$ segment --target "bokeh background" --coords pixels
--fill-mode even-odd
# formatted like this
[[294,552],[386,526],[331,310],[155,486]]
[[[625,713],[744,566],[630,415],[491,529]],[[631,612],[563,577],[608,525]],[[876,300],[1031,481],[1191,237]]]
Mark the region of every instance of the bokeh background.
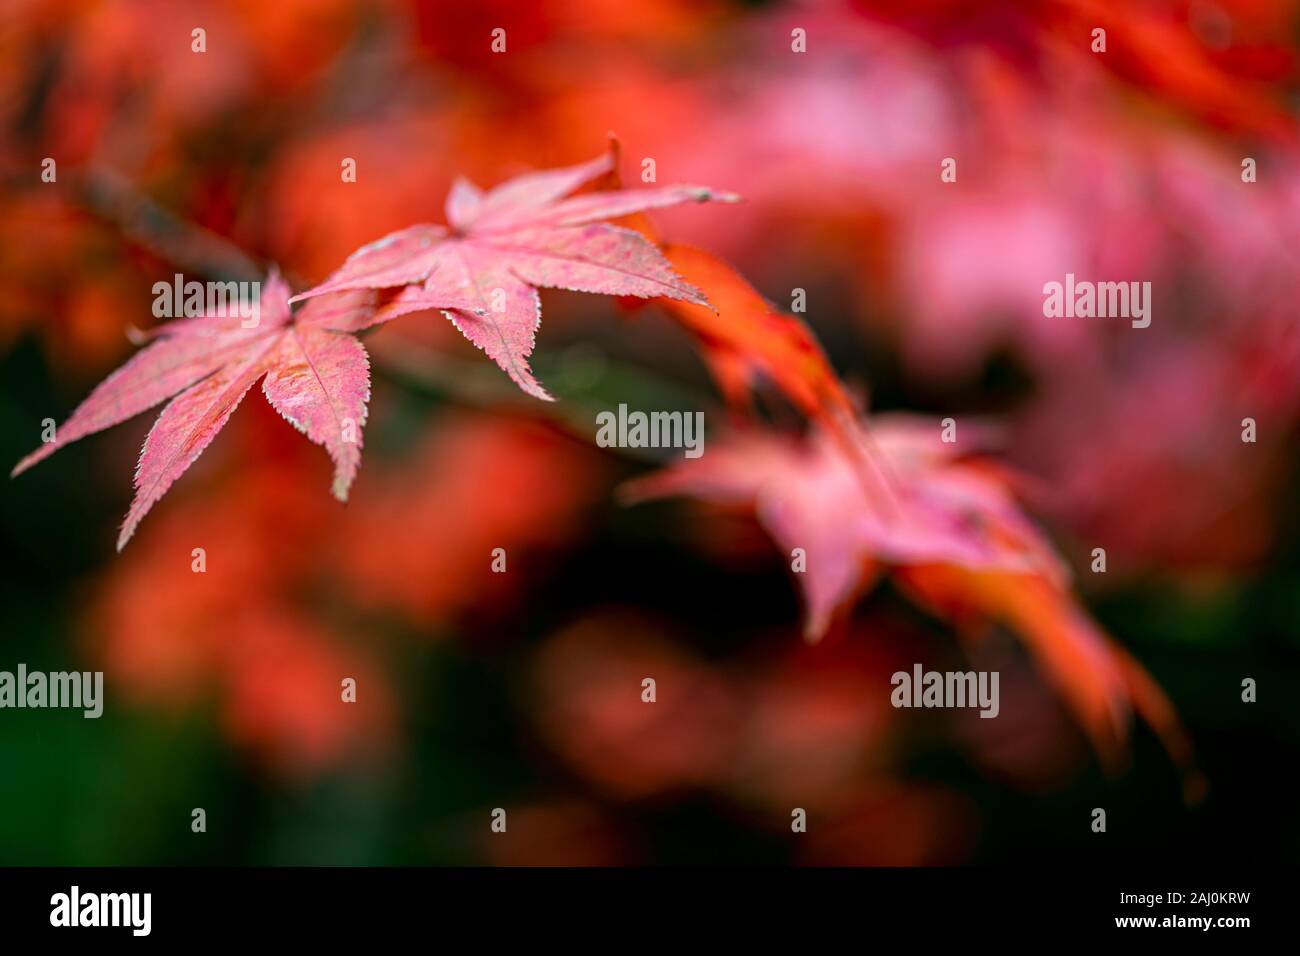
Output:
[[[1106,775],[1056,694],[1014,640],[995,645],[1007,721],[888,707],[888,675],[920,659],[938,670],[969,666],[950,630],[883,586],[858,603],[846,627],[812,648],[800,640],[800,604],[782,557],[751,518],[672,501],[625,507],[614,491],[655,462],[594,446],[594,411],[617,406],[718,409],[718,398],[690,341],[654,307],[547,291],[535,367],[559,404],[532,403],[435,313],[407,318],[366,339],[376,368],[365,464],[346,508],[327,496],[328,459],[252,400],[117,556],[112,546],[149,416],[71,447],[0,493],[0,669],[104,669],[108,691],[102,720],[59,711],[0,711],[0,864],[602,864],[684,862],[901,864],[1295,859],[1300,840],[1290,776],[1300,750],[1300,542],[1296,432],[1300,414],[1300,146],[1296,130],[1300,5],[1293,0],[744,3],[733,0],[229,0],[5,0],[0,16],[0,456],[13,463],[132,350],[125,331],[150,324],[154,281],[279,263],[300,286],[320,280],[357,246],[414,221],[442,221],[443,196],[458,173],[486,186],[521,171],[594,157],[617,132],[627,182],[653,157],[660,182],[700,182],[743,194],[744,204],[655,213],[658,233],[720,254],[785,309],[796,286],[836,368],[880,409],[1000,419],[1008,460],[1040,481],[1028,505],[1073,567],[1085,606],[1165,687],[1194,740],[1210,791],[1189,807],[1168,756],[1141,726],[1121,773]],[[1041,285],[1065,275],[1153,281],[1154,323],[1044,320]],[[358,704],[339,703],[340,676],[358,678]],[[491,808],[508,809],[508,834],[489,833]],[[789,832],[793,806],[809,810],[809,833]],[[640,703],[641,677],[657,677],[658,703]],[[509,573],[489,573],[494,547],[508,549]],[[1241,678],[1259,681],[1259,703],[1240,702]],[[1109,811],[1106,837],[1088,829],[1095,806]],[[1087,572],[1095,546],[1107,548],[1107,574]],[[942,158],[957,158],[958,182],[939,183]],[[1258,443],[1239,442],[1244,416],[1258,420]],[[208,833],[190,833],[191,808],[207,810]],[[191,548],[206,548],[208,573],[191,573]],[[57,159],[58,183],[40,182],[43,158]],[[1096,26],[1108,30],[1105,55],[1089,49]],[[1241,182],[1242,158],[1256,159],[1258,181]],[[807,53],[791,52],[793,28],[807,30]],[[495,27],[507,30],[507,53],[490,52]],[[357,182],[341,182],[342,158],[356,159]],[[206,29],[207,53],[191,52],[193,28]]]

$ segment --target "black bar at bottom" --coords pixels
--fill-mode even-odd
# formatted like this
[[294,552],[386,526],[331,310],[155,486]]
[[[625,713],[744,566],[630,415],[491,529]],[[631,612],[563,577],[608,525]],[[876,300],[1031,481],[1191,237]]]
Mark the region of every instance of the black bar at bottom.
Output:
[[273,868],[257,869],[0,868],[0,916],[5,940],[65,937],[92,944],[109,939],[218,942],[268,939],[294,942],[426,938],[434,945],[478,937],[488,942],[517,932],[534,942],[588,937],[612,944],[637,937],[682,939],[681,934],[763,938],[774,932],[848,933],[850,939],[868,940],[874,934],[991,940],[1097,938],[1185,941],[1197,937],[1228,945],[1254,932],[1281,932],[1295,873],[1162,872],[1019,869],[736,869],[707,868],[642,870]]

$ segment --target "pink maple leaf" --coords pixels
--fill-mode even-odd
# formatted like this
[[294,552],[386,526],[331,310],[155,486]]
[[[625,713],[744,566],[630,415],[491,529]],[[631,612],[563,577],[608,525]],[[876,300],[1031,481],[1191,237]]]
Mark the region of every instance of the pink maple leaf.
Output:
[[116,544],[120,552],[143,517],[210,444],[251,387],[261,378],[266,399],[287,420],[314,442],[324,446],[335,463],[333,494],[343,501],[360,465],[361,437],[370,393],[369,364],[365,349],[354,335],[335,329],[360,324],[375,310],[374,294],[352,292],[315,300],[292,315],[288,286],[274,270],[263,285],[258,321],[250,328],[237,316],[204,316],[171,321],[148,334],[152,341],[94,389],[55,434],[57,438],[23,458],[11,472],[14,477],[73,441],[123,422],[169,398],[143,445],[134,479],[136,492]]
[[[294,300],[340,291],[405,287],[391,303],[367,318],[372,325],[413,310],[443,307],[452,323],[501,367],[524,392],[544,400],[552,400],[533,375],[528,364],[541,318],[537,286],[612,295],[674,298],[707,306],[704,293],[681,279],[653,243],[635,231],[600,221],[692,201],[737,201],[738,197],[699,186],[679,185],[572,195],[577,189],[614,169],[617,152],[613,145],[606,154],[583,164],[522,175],[485,192],[464,179],[456,180],[445,204],[449,226],[415,225],[390,234],[359,249],[323,283],[299,295]],[[468,307],[444,308],[448,302],[468,303]]]
[[807,441],[765,433],[739,432],[713,445],[706,457],[680,463],[625,485],[624,498],[633,501],[684,494],[723,504],[752,505],[761,523],[785,551],[801,547],[807,555],[808,571],[797,578],[806,600],[805,636],[814,642],[824,634],[837,610],[843,610],[875,578],[880,566],[954,565],[971,569],[1042,575],[1054,583],[1063,583],[1067,574],[1040,533],[1029,523],[997,476],[962,463],[955,445],[941,442],[938,430],[903,415],[874,417],[871,439],[890,476],[895,498],[891,508],[869,498],[842,443],[820,429]]
[[786,553],[802,548],[807,567],[797,576],[806,601],[805,637],[819,640],[837,612],[843,612],[885,572],[917,603],[959,623],[997,622],[1017,632],[1060,689],[1102,758],[1113,766],[1133,707],[1158,733],[1184,773],[1189,796],[1202,787],[1187,738],[1168,699],[1141,667],[1090,620],[1067,591],[1068,573],[1041,532],[1021,512],[1007,486],[1009,474],[988,462],[972,461],[954,445],[941,442],[937,427],[905,415],[874,417],[871,435],[894,480],[898,508],[884,511],[869,499],[841,442],[819,431],[808,444],[772,434],[741,434],[714,444],[707,456],[680,463],[625,485],[625,496],[634,501],[684,494],[716,503],[754,507],[759,522]]

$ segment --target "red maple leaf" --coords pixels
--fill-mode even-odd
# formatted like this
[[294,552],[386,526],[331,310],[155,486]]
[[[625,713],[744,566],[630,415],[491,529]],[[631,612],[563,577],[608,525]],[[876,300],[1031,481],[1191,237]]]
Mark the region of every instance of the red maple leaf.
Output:
[[679,277],[654,244],[635,231],[600,221],[692,201],[737,201],[737,197],[698,186],[679,185],[570,195],[584,185],[614,170],[618,150],[612,146],[606,154],[583,164],[522,175],[485,192],[462,178],[455,182],[445,205],[449,226],[417,225],[396,231],[359,249],[323,283],[297,296],[295,300],[339,291],[403,287],[393,307],[380,308],[366,324],[378,324],[402,312],[443,307],[450,301],[468,302],[472,308],[444,309],[450,320],[473,343],[497,363],[523,391],[540,399],[552,400],[532,374],[528,362],[540,322],[540,303],[536,286],[603,294],[666,298],[707,305],[705,295]]
[[871,500],[843,443],[820,431],[808,443],[773,434],[743,434],[713,445],[707,456],[682,462],[624,487],[630,501],[684,494],[720,503],[752,506],[765,529],[787,554],[801,548],[805,565],[797,576],[806,601],[805,635],[812,641],[822,637],[836,612],[843,612],[885,572],[920,604],[960,624],[998,622],[1016,631],[1047,670],[1104,760],[1112,763],[1126,735],[1128,710],[1135,707],[1161,735],[1171,754],[1187,769],[1186,786],[1193,795],[1202,784],[1190,767],[1191,749],[1168,700],[1138,664],[1094,625],[1069,594],[1067,572],[1044,537],[1022,513],[1008,490],[1005,473],[989,464],[971,461],[955,445],[941,442],[939,428],[905,416],[881,416],[873,421],[874,443],[888,470],[897,507],[884,512]]
[[344,501],[361,462],[361,435],[370,394],[369,363],[364,348],[354,335],[332,330],[374,310],[370,297],[353,293],[316,301],[292,315],[287,284],[274,271],[263,285],[257,321],[249,328],[240,316],[214,315],[175,320],[151,332],[153,341],[102,382],[55,433],[55,438],[21,460],[11,472],[14,477],[69,443],[119,423],[171,398],[145,439],[135,474],[135,496],[118,537],[117,550],[124,548],[142,518],[207,447],[254,384],[263,379],[263,391],[270,404],[313,442],[323,445],[335,461],[334,496]]

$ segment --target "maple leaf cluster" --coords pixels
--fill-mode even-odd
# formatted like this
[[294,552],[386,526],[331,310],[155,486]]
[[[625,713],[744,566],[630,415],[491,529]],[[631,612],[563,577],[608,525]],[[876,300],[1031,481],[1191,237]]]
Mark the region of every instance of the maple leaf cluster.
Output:
[[[484,192],[462,178],[453,187],[445,208],[450,226],[418,225],[392,233],[358,250],[326,282],[293,297],[279,273],[272,271],[262,292],[259,321],[250,328],[237,316],[213,315],[177,320],[152,331],[155,340],[98,386],[47,443],[14,466],[15,476],[77,439],[108,428],[171,398],[146,438],[135,474],[135,495],[116,542],[120,552],[144,516],[201,454],[258,380],[269,403],[298,430],[325,448],[335,463],[334,496],[345,501],[359,466],[370,388],[368,355],[355,333],[412,312],[441,309],[467,339],[493,359],[523,391],[539,399],[551,400],[527,365],[540,321],[538,286],[637,297],[667,297],[705,305],[703,294],[679,278],[653,244],[635,231],[601,221],[689,201],[735,201],[736,196],[690,185],[570,195],[590,181],[613,172],[618,150],[612,145],[600,158],[570,167],[524,175]],[[309,300],[294,313],[293,302]]]

